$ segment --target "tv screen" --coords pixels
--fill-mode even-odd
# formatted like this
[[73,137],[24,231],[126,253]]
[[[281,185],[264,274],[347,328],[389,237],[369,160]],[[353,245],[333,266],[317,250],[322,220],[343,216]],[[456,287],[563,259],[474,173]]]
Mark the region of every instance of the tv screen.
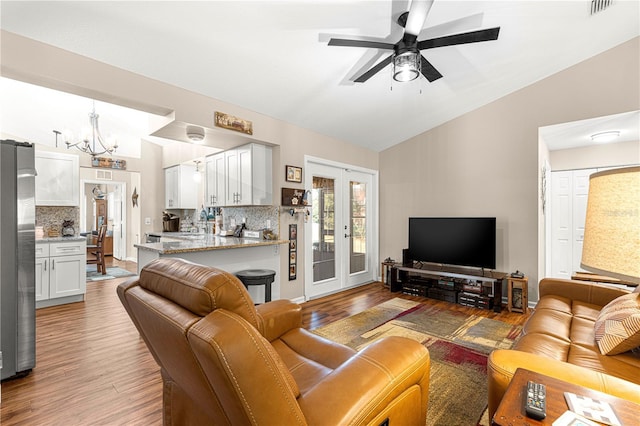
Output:
[[409,242],[408,255],[411,260],[423,262],[474,267],[492,269],[496,268],[496,218],[459,218],[455,217],[443,218],[419,217],[421,218],[409,218]]

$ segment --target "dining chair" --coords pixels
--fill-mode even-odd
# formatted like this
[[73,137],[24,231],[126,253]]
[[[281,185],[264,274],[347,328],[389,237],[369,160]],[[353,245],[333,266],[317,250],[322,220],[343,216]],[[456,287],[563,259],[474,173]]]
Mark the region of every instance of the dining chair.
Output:
[[[104,252],[104,242],[107,230],[107,226],[108,225],[104,224],[99,227],[98,234],[96,244],[87,245],[87,264],[97,264],[97,272],[102,273],[102,275],[106,275],[106,268]],[[88,256],[92,255],[93,257]]]

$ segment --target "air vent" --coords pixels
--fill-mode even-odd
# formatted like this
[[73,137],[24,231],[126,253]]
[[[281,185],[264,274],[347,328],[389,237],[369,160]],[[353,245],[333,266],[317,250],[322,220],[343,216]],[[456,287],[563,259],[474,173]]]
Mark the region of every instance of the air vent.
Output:
[[101,180],[107,180],[111,181],[112,179],[112,171],[108,170],[96,170],[96,179]]
[[592,0],[591,3],[591,13],[592,15],[599,12],[603,11],[614,3],[614,0]]

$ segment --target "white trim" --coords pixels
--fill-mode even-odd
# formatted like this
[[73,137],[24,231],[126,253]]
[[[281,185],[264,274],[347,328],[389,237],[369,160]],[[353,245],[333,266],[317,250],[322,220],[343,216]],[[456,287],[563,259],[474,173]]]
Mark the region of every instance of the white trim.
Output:
[[[373,208],[371,214],[371,218],[372,230],[371,234],[372,244],[372,251],[370,256],[371,268],[372,273],[371,278],[375,279],[381,275],[379,256],[379,171],[363,167],[321,158],[308,155],[304,155],[304,173],[305,190],[311,190],[312,183],[308,173],[310,163],[331,167],[350,170],[371,175],[372,179],[372,202]],[[304,249],[305,257],[305,270],[304,274],[305,282],[313,282],[312,251],[306,243],[310,235],[307,224],[305,224],[305,245]],[[311,300],[310,296],[306,293],[306,284],[303,288],[304,300]],[[343,287],[341,290],[347,289],[347,287]]]
[[331,160],[328,160],[313,156],[305,155],[304,160],[305,167],[310,163],[314,163],[322,165],[334,167],[339,168],[348,169],[364,173],[373,174],[376,178],[379,174],[378,170],[371,169]]
[[[92,184],[107,185],[120,186],[123,195],[122,202],[123,211],[122,212],[122,244],[124,247],[124,253],[126,258],[127,248],[127,217],[126,188],[126,182],[122,181],[108,181],[93,179],[82,179],[80,182],[80,200],[79,204],[80,210],[80,225],[85,232],[87,229],[86,219],[87,211],[86,213],[85,184]],[[132,260],[135,262],[138,260]]]

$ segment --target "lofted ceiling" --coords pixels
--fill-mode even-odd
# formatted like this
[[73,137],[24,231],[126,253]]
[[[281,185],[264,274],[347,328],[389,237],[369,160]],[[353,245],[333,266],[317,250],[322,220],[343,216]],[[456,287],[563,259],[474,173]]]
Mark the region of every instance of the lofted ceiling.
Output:
[[471,1],[435,0],[419,39],[497,26],[501,27],[498,41],[433,49],[422,52],[444,77],[430,84],[423,77],[411,83],[392,83],[390,66],[362,84],[351,81],[389,53],[372,49],[326,46],[330,37],[367,39],[395,43],[403,32],[394,19],[409,8],[409,1],[337,1],[315,0],[283,1],[230,1],[48,2],[3,0],[0,4],[2,29],[282,120],[351,143],[381,151],[640,35],[640,1],[616,0],[604,11],[590,15],[590,0],[552,1]]

